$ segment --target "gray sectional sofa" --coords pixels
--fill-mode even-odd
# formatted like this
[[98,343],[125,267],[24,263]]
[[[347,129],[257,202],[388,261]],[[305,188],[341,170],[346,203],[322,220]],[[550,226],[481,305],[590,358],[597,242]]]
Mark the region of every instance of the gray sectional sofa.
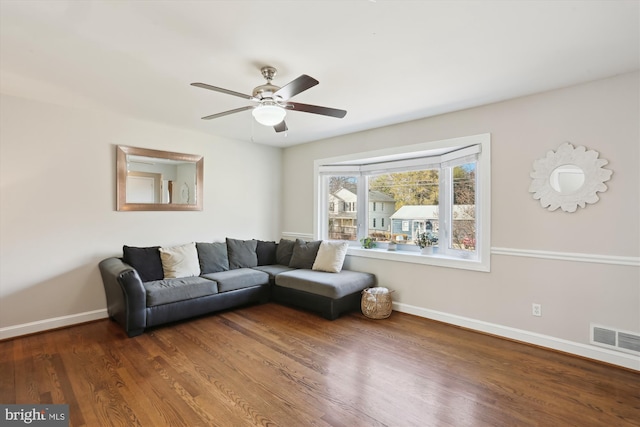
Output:
[[346,242],[288,240],[282,239],[279,243],[254,240],[241,240],[227,238],[225,242],[195,243],[170,247],[137,247],[123,246],[123,257],[110,257],[100,262],[99,267],[104,285],[109,316],[123,327],[130,338],[141,334],[148,328],[196,316],[245,305],[272,301],[321,313],[326,318],[332,320],[346,312],[359,309],[362,290],[376,285],[375,275],[342,269],[346,250]]

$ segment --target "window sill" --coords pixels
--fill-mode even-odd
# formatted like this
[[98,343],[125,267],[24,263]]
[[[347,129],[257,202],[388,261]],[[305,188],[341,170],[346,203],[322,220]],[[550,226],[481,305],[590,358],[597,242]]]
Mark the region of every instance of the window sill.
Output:
[[436,253],[428,255],[424,255],[417,251],[402,251],[404,250],[389,251],[385,249],[376,249],[378,248],[367,249],[356,247],[350,247],[347,252],[347,256],[377,259],[400,262],[429,265],[443,267],[487,272],[491,271],[488,262],[484,263],[477,259],[465,259]]

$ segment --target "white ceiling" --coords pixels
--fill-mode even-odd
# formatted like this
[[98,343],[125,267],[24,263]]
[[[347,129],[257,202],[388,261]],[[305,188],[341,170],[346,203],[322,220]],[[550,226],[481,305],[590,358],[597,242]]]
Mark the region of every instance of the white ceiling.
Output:
[[[639,1],[484,1],[394,1],[390,0],[316,1],[0,1],[0,89],[2,93],[78,107],[105,110],[224,137],[283,147],[439,114],[637,70],[640,62]],[[348,110],[344,119],[290,111],[286,119],[289,129],[286,136],[253,122],[250,110],[205,122],[200,117],[248,105],[251,101],[190,86],[191,82],[201,82],[248,94],[264,81],[258,69],[269,64],[280,70],[273,83],[282,86],[303,73],[318,79],[320,84],[296,96],[293,101]]]

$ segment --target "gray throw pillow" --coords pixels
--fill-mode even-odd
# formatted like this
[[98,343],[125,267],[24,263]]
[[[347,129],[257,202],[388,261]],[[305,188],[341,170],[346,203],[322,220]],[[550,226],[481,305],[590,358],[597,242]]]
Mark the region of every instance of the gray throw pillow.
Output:
[[287,266],[289,265],[293,251],[295,243],[294,241],[285,239],[281,239],[278,244],[276,250],[276,264]]
[[314,241],[306,242],[300,239],[296,239],[291,259],[288,267],[296,268],[311,269],[313,266],[321,241]]
[[257,240],[257,247],[256,249],[258,266],[269,265],[276,264],[276,255],[277,245],[275,241],[265,241]]
[[213,243],[196,243],[200,265],[201,274],[206,274],[220,272],[229,270],[229,263],[226,242],[215,242]]
[[162,262],[160,257],[159,246],[149,247],[134,247],[123,245],[123,261],[133,267],[138,273],[142,281],[145,282],[159,280],[163,279],[164,275],[163,271]]
[[227,249],[230,269],[247,268],[255,267],[258,265],[257,260],[257,255],[256,251],[257,245],[257,240],[242,240],[226,238]]

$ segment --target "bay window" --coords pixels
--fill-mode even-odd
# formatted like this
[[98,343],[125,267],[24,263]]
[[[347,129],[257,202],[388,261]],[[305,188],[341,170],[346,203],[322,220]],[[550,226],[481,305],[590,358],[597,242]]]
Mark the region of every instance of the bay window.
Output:
[[[316,161],[317,205],[315,220],[317,237],[323,239],[347,240],[351,242],[350,255],[488,271],[490,246],[490,136],[485,134],[366,153]],[[432,255],[421,255],[417,242],[417,236],[426,232],[435,247]],[[376,249],[361,249],[359,241],[367,236],[376,241]],[[387,253],[386,248],[390,241],[397,243],[397,251]]]

